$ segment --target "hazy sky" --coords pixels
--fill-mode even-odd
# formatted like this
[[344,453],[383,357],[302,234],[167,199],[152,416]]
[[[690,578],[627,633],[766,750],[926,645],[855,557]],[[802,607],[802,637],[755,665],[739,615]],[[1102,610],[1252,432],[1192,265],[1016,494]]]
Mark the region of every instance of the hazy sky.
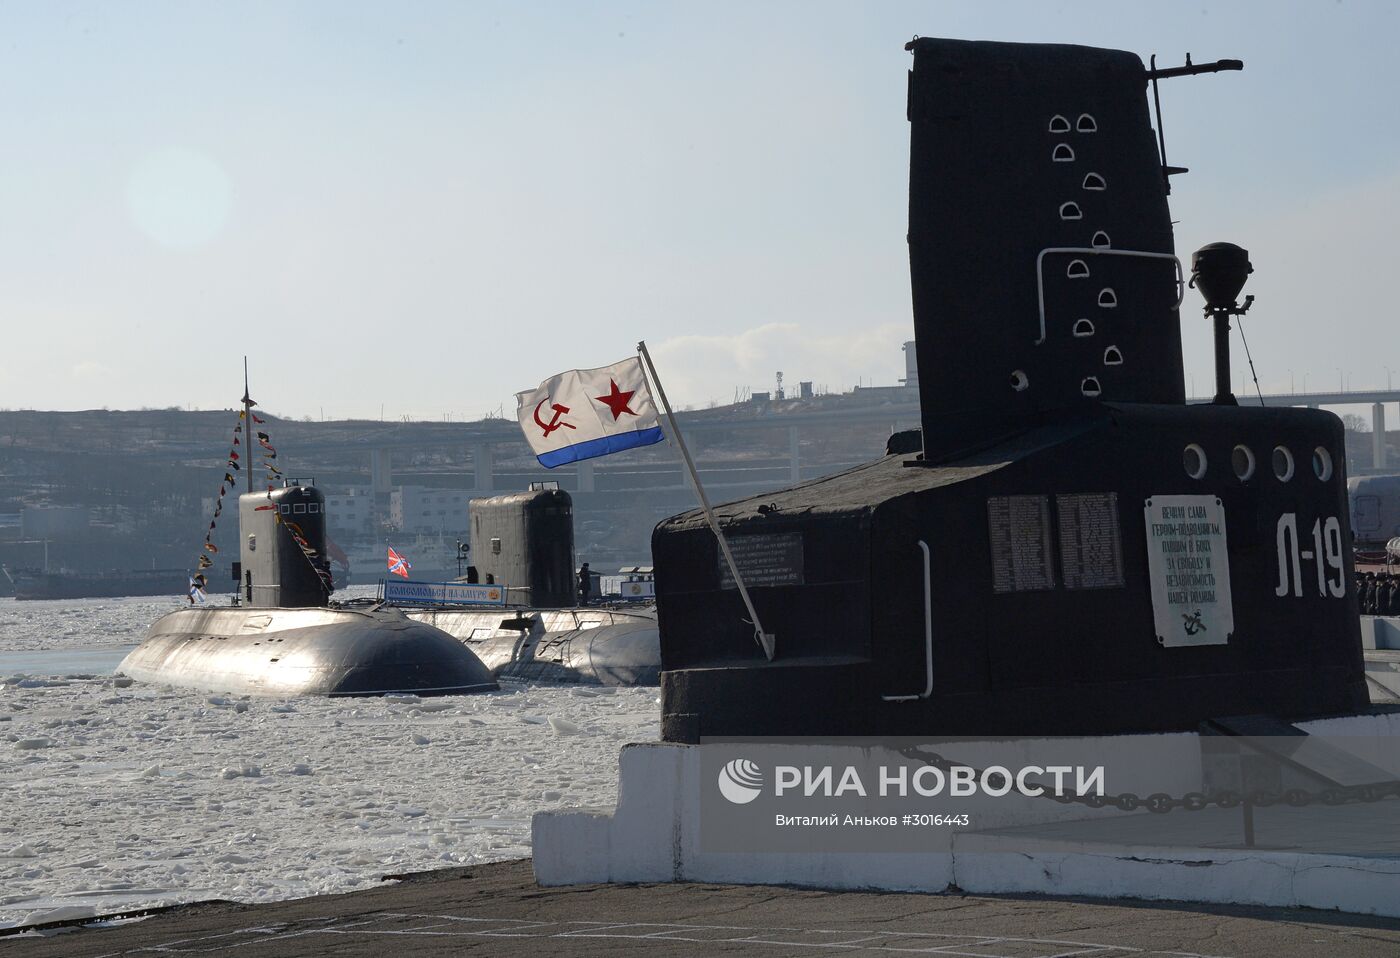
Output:
[[[905,239],[908,149],[903,42],[916,35],[1117,46],[1164,63],[1241,57],[1246,71],[1162,84],[1169,161],[1193,169],[1173,182],[1179,254],[1221,238],[1247,246],[1257,269],[1248,288],[1258,299],[1245,327],[1265,389],[1358,387],[1400,383],[1394,234],[1400,221],[1400,111],[1394,51],[1400,5],[1388,2],[1000,3],[614,3],[90,2],[0,0],[0,408],[227,407],[241,392],[241,355],[250,354],[256,398],[278,414],[471,419],[512,403],[512,394],[566,368],[613,363],[646,337],[676,403],[731,402],[737,388],[770,389],[774,370],[841,391],[857,383],[893,384],[903,373],[900,342],[912,337]],[[1211,387],[1210,339],[1192,292],[1182,313],[1188,373],[1200,393]]]

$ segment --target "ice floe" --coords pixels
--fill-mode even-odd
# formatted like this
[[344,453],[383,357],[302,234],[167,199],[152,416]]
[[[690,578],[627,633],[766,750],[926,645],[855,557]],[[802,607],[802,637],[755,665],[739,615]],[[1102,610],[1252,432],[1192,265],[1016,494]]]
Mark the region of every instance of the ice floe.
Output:
[[[0,682],[0,771],[6,813],[0,817],[0,925],[39,921],[45,916],[103,914],[134,907],[213,898],[266,901],[373,886],[388,874],[528,855],[530,815],[545,808],[606,805],[614,802],[618,750],[626,742],[655,740],[659,731],[654,689],[507,688],[491,694],[418,700],[414,695],[370,699],[247,699],[115,681],[111,675],[82,678],[25,674]],[[152,600],[118,600],[127,617],[159,614]],[[20,615],[9,600],[0,611],[0,649]],[[92,630],[120,619],[108,610],[96,616]]]

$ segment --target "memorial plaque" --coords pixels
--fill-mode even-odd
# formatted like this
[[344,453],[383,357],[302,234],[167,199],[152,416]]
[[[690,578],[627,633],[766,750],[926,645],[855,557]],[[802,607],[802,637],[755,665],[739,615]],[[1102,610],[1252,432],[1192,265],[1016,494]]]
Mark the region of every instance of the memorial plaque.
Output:
[[987,498],[987,509],[993,572],[994,591],[998,593],[1050,590],[1056,588],[1051,555],[1051,527],[1048,496],[1004,496]]
[[1224,509],[1218,497],[1206,496],[1155,496],[1146,500],[1144,510],[1153,611],[1158,642],[1168,647],[1227,644],[1234,627]]
[[[790,585],[804,584],[803,541],[801,533],[731,535],[727,540],[731,552],[747,587]],[[735,589],[736,585],[730,569],[721,551],[717,549],[721,589]]]
[[1124,578],[1117,494],[1113,492],[1056,496],[1060,552],[1065,589],[1103,589],[1124,587]]

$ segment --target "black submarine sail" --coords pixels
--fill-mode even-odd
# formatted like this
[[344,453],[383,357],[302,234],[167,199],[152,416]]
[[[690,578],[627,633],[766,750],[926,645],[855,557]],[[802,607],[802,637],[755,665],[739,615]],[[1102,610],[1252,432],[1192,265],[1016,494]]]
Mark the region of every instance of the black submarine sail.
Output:
[[[722,576],[715,543],[698,511],[665,520],[653,533],[662,660],[663,739],[680,742],[725,735],[1080,735],[1188,729],[1212,717],[1263,713],[1288,718],[1355,711],[1367,705],[1352,567],[1341,422],[1323,410],[1237,407],[1226,382],[1216,405],[1185,405],[1179,313],[1187,279],[1173,245],[1165,164],[1153,135],[1146,95],[1149,80],[1240,67],[1233,61],[1152,72],[1132,53],[1075,46],[915,39],[908,97],[911,149],[908,235],[923,435],[891,441],[892,454],[848,472],[718,508],[766,626],[776,634],[776,659],[767,663],[740,622],[740,599]],[[1217,327],[1243,308],[1234,304],[1248,260],[1221,248],[1198,262]]]
[[[332,582],[325,557],[325,496],[311,484],[287,479],[279,489],[271,480],[281,472],[272,465],[266,492],[252,490],[252,461],[242,464],[246,491],[239,497],[240,581],[233,606],[203,605],[192,581],[191,607],[167,614],[152,625],[142,643],[125,658],[117,670],[139,681],[230,693],[347,696],[410,692],[422,695],[459,694],[497,689],[490,671],[466,646],[438,628],[408,619],[401,611],[377,603],[331,602]],[[261,449],[272,450],[266,436],[251,429],[257,422],[245,382],[241,436],[256,436]],[[197,577],[213,564],[205,557]],[[247,453],[253,442],[239,444]]]

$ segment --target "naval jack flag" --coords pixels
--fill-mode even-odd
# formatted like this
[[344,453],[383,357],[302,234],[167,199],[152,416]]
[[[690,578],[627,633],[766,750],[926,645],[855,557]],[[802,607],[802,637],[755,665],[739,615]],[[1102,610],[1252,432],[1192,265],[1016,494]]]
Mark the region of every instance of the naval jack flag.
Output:
[[593,369],[566,371],[543,382],[535,389],[517,394],[519,422],[526,438],[541,465],[550,468],[659,442],[664,438],[639,357],[633,357],[611,365]]
[[387,547],[387,572],[408,579],[412,566],[406,557],[398,553],[391,547]]

